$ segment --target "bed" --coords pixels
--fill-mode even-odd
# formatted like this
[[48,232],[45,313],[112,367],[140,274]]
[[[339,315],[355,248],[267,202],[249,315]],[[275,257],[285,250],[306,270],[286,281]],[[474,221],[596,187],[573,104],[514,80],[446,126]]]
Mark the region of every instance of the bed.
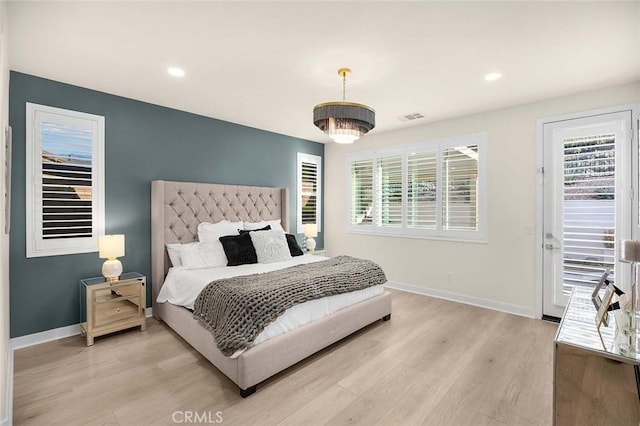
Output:
[[246,397],[255,392],[257,384],[339,340],[376,321],[391,319],[391,296],[386,291],[250,348],[233,358],[225,356],[218,348],[210,331],[199,320],[194,319],[191,311],[181,306],[156,301],[170,267],[170,263],[165,244],[176,243],[189,243],[197,240],[197,227],[202,222],[219,222],[223,220],[255,222],[280,219],[283,229],[289,230],[289,192],[287,188],[281,188],[167,181],[152,181],[151,212],[152,294],[153,316],[164,322],[206,358],[239,387],[241,396]]

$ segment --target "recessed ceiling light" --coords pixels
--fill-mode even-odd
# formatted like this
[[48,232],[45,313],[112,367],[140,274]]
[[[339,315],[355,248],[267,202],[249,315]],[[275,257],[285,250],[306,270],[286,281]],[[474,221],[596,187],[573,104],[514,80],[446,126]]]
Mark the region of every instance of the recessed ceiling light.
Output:
[[484,79],[487,81],[495,81],[500,79],[501,77],[502,79],[502,74],[498,72],[494,72],[496,73],[490,73],[486,75],[485,75]]
[[167,69],[168,74],[175,77],[183,77],[185,74],[184,70],[180,68],[175,67],[171,67]]

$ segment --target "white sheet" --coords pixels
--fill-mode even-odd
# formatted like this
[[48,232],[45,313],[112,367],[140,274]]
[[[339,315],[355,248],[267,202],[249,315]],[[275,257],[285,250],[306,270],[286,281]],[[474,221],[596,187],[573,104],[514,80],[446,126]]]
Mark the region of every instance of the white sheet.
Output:
[[185,269],[182,267],[174,267],[169,269],[168,274],[157,298],[157,302],[163,303],[166,302],[192,309],[197,297],[205,286],[212,281],[220,279],[267,272],[285,268],[297,265],[315,262],[327,259],[326,257],[311,255],[296,256],[287,261],[267,264],[251,264],[228,267],[220,267],[197,269]]
[[[167,302],[192,309],[198,295],[207,284],[214,280],[236,276],[267,272],[302,264],[315,262],[327,259],[326,257],[314,255],[302,255],[283,262],[267,264],[253,264],[230,267],[222,267],[202,269],[185,269],[181,267],[175,267],[170,269],[159,294],[156,302],[163,303]],[[310,301],[294,306],[285,311],[279,318],[264,329],[257,337],[253,344],[256,345],[344,308],[383,293],[383,285],[378,285],[347,293],[339,294]]]

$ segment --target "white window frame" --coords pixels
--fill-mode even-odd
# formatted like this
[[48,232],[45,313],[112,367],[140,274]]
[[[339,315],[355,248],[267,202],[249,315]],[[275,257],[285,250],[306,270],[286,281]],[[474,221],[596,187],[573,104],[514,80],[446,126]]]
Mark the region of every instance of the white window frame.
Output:
[[[26,103],[26,254],[27,258],[94,252],[98,251],[97,243],[98,235],[104,234],[105,209],[104,192],[104,164],[105,118],[101,116],[30,103]],[[82,121],[93,129],[92,148],[92,238],[86,238],[42,239],[42,169],[41,142],[37,126],[38,118],[41,114],[54,115],[58,121],[71,124]]]
[[[487,132],[480,132],[472,134],[427,141],[410,145],[398,146],[389,149],[371,150],[351,153],[347,157],[347,174],[349,181],[349,189],[347,193],[347,233],[381,235],[385,236],[442,240],[487,243]],[[402,154],[403,170],[402,191],[402,226],[380,226],[376,224],[377,203],[374,198],[372,210],[373,219],[371,225],[359,225],[351,224],[352,193],[351,168],[352,161],[374,159],[374,193],[377,186],[379,177],[375,164],[378,157],[394,156]],[[478,198],[477,203],[478,229],[474,231],[452,230],[442,229],[441,217],[442,211],[442,179],[441,175],[442,161],[442,154],[445,149],[471,145],[478,145]],[[423,151],[435,151],[437,160],[436,165],[437,175],[436,182],[436,229],[428,229],[408,228],[407,223],[407,210],[408,164],[407,159],[410,154]]]
[[316,209],[316,221],[318,232],[321,232],[322,192],[322,157],[320,156],[298,152],[297,155],[297,195],[296,202],[297,208],[296,223],[296,232],[300,234],[304,233],[304,226],[302,223],[302,205],[301,201],[302,197],[302,162],[317,164],[317,178]]

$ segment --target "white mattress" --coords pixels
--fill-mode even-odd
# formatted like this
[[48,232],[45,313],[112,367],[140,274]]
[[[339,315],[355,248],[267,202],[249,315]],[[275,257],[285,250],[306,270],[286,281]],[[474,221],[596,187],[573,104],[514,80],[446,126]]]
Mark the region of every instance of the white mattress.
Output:
[[[253,264],[228,267],[222,267],[202,269],[187,269],[176,267],[170,269],[156,301],[162,304],[166,302],[192,309],[198,295],[207,284],[215,280],[237,276],[268,272],[297,265],[315,262],[327,259],[326,257],[311,255],[297,256],[288,261],[268,264]],[[264,329],[257,337],[253,344],[256,345],[349,306],[383,293],[383,285],[377,285],[368,288],[347,293],[339,294],[309,301],[292,307],[285,311],[279,318]]]

